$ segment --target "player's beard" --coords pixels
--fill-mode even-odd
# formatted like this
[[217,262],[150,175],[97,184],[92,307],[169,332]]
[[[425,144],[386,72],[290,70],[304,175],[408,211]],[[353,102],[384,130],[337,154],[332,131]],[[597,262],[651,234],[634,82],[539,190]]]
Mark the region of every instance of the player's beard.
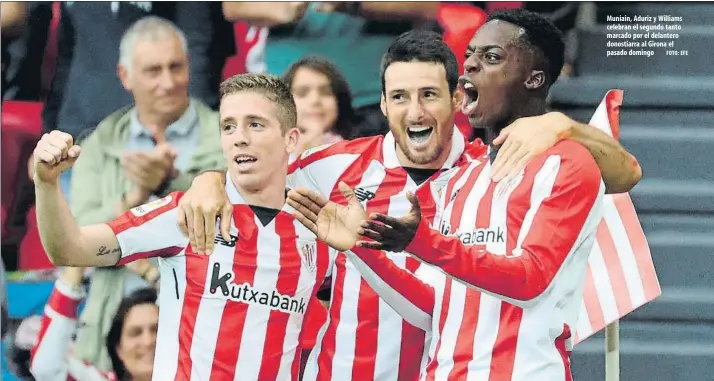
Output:
[[434,162],[438,160],[441,156],[443,152],[444,148],[441,144],[437,144],[432,147],[430,147],[424,152],[414,152],[409,149],[406,139],[409,139],[405,132],[401,139],[398,140],[397,143],[408,160],[413,163],[419,165],[426,165]]
[[[399,132],[395,133],[393,132],[396,142],[400,149],[409,161],[416,165],[427,165],[436,161],[440,158],[445,148],[440,140],[441,136],[438,132],[439,128],[437,123],[432,117],[428,117],[428,123],[423,123],[433,125],[432,138],[437,144],[432,143],[427,147],[426,151],[420,152],[415,152],[410,149],[408,139],[410,139],[407,132],[407,126],[408,124],[404,119],[400,120]],[[389,121],[388,112],[386,116]]]

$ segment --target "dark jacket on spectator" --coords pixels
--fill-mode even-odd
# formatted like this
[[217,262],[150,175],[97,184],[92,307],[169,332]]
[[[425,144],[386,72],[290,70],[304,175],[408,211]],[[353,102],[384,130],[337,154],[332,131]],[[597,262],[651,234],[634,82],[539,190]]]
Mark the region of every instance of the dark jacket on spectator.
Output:
[[119,57],[119,45],[124,32],[137,20],[150,14],[156,15],[173,21],[186,35],[189,49],[191,83],[190,93],[213,108],[218,104],[218,87],[226,58],[234,53],[235,48],[232,25],[223,19],[221,2],[63,2],[58,34],[58,54],[55,74],[43,114],[43,130],[48,131],[56,129],[70,133],[76,138],[83,138],[83,132],[92,129],[105,117],[119,108],[132,104],[132,96],[123,89],[116,73],[116,67]]

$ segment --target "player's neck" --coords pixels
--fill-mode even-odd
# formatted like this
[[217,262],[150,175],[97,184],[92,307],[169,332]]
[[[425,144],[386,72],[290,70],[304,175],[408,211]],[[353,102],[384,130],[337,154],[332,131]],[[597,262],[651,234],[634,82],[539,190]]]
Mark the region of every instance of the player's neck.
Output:
[[521,118],[541,115],[546,113],[546,104],[544,99],[532,98],[530,100],[523,104],[523,106],[516,110],[509,116],[491,125],[485,127],[485,132],[486,144],[491,144],[493,140],[497,137],[501,130],[508,126],[518,119]]
[[265,182],[270,185],[260,188],[250,188],[239,185],[236,180],[236,176],[232,175],[231,178],[234,185],[246,204],[256,206],[281,210],[286,202],[286,176],[284,176],[280,179],[273,179],[273,181]]

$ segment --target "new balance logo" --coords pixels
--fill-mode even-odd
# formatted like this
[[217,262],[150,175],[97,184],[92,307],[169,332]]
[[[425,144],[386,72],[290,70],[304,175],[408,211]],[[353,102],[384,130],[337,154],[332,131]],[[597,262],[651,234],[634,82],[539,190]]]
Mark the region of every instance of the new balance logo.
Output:
[[221,265],[218,263],[214,263],[211,276],[209,292],[215,294],[220,291],[222,295],[233,301],[249,304],[258,304],[266,306],[272,309],[288,313],[295,313],[304,314],[306,307],[305,299],[283,295],[273,290],[269,293],[258,290],[248,283],[239,284],[230,283],[230,279],[235,279],[235,275],[230,271],[220,276]]
[[456,189],[452,194],[448,202],[449,203],[453,202],[457,196],[461,189]]
[[231,239],[230,242],[226,241],[220,234],[216,234],[216,238],[215,236],[214,241],[215,244],[219,244],[223,246],[232,247],[230,248],[235,247],[238,237],[234,235],[230,235]]
[[357,188],[356,187],[355,192],[357,198],[360,202],[364,202],[366,200],[370,200],[374,199],[375,195],[376,194],[372,192],[361,188]]
[[442,223],[439,229],[442,235],[447,236],[451,235],[459,238],[462,243],[466,245],[484,244],[491,243],[505,243],[504,230],[500,227],[496,227],[495,229],[483,228],[479,228],[466,232],[460,232],[453,234],[451,232],[451,227],[446,223]]

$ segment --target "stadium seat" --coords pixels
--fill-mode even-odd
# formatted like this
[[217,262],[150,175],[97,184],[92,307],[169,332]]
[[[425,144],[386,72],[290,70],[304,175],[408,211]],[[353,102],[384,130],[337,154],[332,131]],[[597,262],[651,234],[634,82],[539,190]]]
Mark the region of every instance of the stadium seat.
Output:
[[[478,28],[485,23],[487,15],[484,11],[477,7],[462,4],[452,3],[443,3],[440,7],[438,17],[441,24],[445,30],[444,35],[444,40],[454,52],[458,60],[460,73],[463,72],[463,60],[470,40]],[[471,137],[471,129],[467,118],[459,111],[456,117],[456,124],[462,133],[467,137]]]
[[2,222],[2,236],[3,244],[12,244],[14,239],[19,239],[18,234],[22,230],[14,226],[18,197],[18,192],[26,176],[27,162],[41,133],[41,119],[42,103],[34,102],[24,102],[8,101],[2,103],[1,161],[2,159],[1,172],[2,183],[1,188]]

